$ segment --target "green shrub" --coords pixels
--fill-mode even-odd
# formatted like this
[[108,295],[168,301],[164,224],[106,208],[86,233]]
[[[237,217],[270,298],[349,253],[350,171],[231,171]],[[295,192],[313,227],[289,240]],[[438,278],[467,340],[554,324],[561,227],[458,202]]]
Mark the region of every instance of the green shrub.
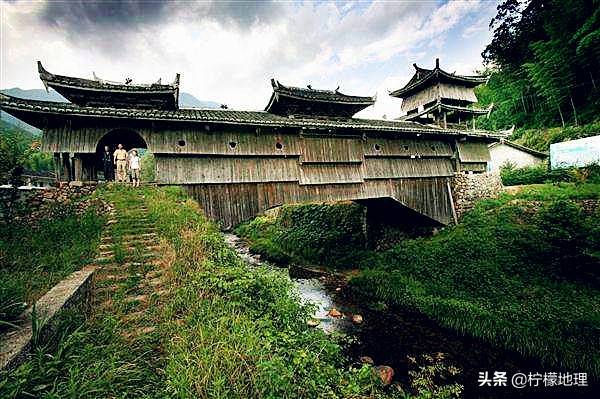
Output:
[[507,186],[529,184],[537,184],[542,183],[546,180],[548,165],[542,164],[528,167],[516,168],[513,164],[509,163],[501,167],[500,174],[503,184]]
[[[512,196],[505,195],[495,200],[482,201],[464,218],[461,224],[447,228],[434,237],[405,241],[373,259],[372,267],[350,281],[350,285],[357,295],[367,301],[414,309],[425,314],[443,325],[526,355],[540,358],[543,362],[557,367],[583,369],[600,376],[600,344],[597,340],[597,332],[600,328],[600,299],[598,219],[599,213],[591,214],[567,199],[584,196],[577,189],[597,199],[598,185],[550,186]],[[560,198],[546,203],[528,202],[521,198],[538,200]]]
[[[149,199],[149,210],[156,219],[161,234],[171,242],[177,255],[173,266],[170,284],[174,292],[164,312],[165,331],[164,348],[166,357],[165,380],[169,394],[180,397],[211,397],[236,398],[267,397],[271,398],[383,396],[377,380],[369,368],[346,368],[341,346],[322,332],[308,327],[305,322],[311,315],[312,307],[301,304],[291,282],[284,272],[248,267],[226,243],[215,225],[207,220],[192,201],[182,201],[181,192],[161,190]],[[260,217],[237,228],[254,237],[266,230],[273,232],[276,228],[268,217]]]
[[291,260],[297,263],[314,264],[336,268],[353,267],[360,263],[368,254],[365,248],[365,238],[363,229],[364,213],[364,208],[358,204],[350,203],[341,203],[337,204],[321,204],[283,205],[276,216],[260,216],[237,227],[235,232],[250,242],[252,250],[278,263],[286,263]]
[[549,169],[547,164],[544,163],[537,165],[519,168],[510,163],[501,167],[500,174],[503,184],[507,186],[564,182],[586,183],[600,183],[600,164],[594,163],[582,168],[571,168]]
[[545,152],[549,151],[550,144],[571,140],[579,139],[596,135],[600,132],[600,121],[591,123],[580,126],[574,126],[534,129],[517,129],[514,133],[511,139],[520,144],[536,150]]
[[144,182],[154,182],[156,179],[156,163],[155,159],[153,155],[150,151],[145,151],[142,155],[140,160],[141,174],[141,180]]

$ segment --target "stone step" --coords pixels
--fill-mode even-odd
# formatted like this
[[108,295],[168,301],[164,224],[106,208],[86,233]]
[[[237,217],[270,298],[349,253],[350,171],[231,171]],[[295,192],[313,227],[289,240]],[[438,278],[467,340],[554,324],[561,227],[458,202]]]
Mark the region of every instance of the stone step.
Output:
[[153,326],[147,326],[149,327],[145,327],[137,328],[132,331],[125,331],[120,333],[123,338],[127,340],[129,340],[137,338],[143,335],[146,335],[152,333],[157,328]]
[[119,286],[115,285],[109,285],[107,286],[97,287],[96,290],[97,292],[106,294],[108,293],[112,293],[116,292],[119,288]]
[[140,294],[142,295],[130,296],[129,296],[123,299],[127,303],[139,302],[140,303],[146,303],[148,300],[149,296],[146,294]]
[[104,276],[103,279],[111,281],[122,281],[127,279],[129,277],[125,275],[113,274],[108,274]]
[[110,268],[117,270],[122,270],[126,268],[133,267],[138,267],[146,265],[152,266],[156,266],[160,265],[160,260],[157,256],[157,258],[149,260],[150,261],[140,262],[135,261],[131,262],[126,262],[119,265],[112,265]]
[[[159,253],[147,253],[138,255],[131,253],[129,253],[124,255],[124,260],[130,260],[133,258],[140,258],[145,260],[148,259],[153,259],[158,257]],[[112,256],[105,256],[101,254],[100,255],[100,256],[94,259],[94,263],[106,264],[107,263],[114,263],[115,259],[114,260],[114,255]]]
[[132,235],[141,234],[152,233],[156,233],[157,228],[154,226],[147,225],[149,226],[127,226],[127,228],[122,229],[121,232],[124,235]]
[[[151,238],[158,237],[157,233],[153,232],[149,233],[137,234],[122,235],[120,238],[124,240],[130,241],[134,239]],[[104,243],[111,242],[113,242],[113,237],[112,236],[102,237],[101,241]]]
[[96,257],[93,262],[98,264],[103,265],[110,263],[111,263],[115,260],[114,259],[111,255],[111,257],[107,257],[99,256],[100,257]]
[[118,218],[118,221],[121,223],[141,222],[146,223],[152,223],[156,221],[148,218],[147,219],[147,215],[139,215],[135,216],[131,215],[133,216],[126,216]]
[[164,270],[162,269],[157,269],[151,271],[146,274],[146,277],[150,279],[154,279],[163,276],[164,272]]
[[147,281],[147,284],[150,286],[155,287],[163,284],[167,281],[165,279],[158,277]]
[[[122,245],[121,248],[126,251],[130,252],[137,249],[141,247],[142,250],[146,250],[153,251],[159,249],[161,246],[156,244],[156,241],[144,240],[137,241],[129,241],[125,243],[127,245]],[[99,247],[100,251],[110,249],[110,252],[114,252],[112,250],[114,244],[101,244]],[[103,252],[108,252],[107,250]]]
[[124,319],[127,321],[134,321],[142,319],[146,314],[146,311],[144,310],[138,310],[140,311],[131,312],[124,316]]

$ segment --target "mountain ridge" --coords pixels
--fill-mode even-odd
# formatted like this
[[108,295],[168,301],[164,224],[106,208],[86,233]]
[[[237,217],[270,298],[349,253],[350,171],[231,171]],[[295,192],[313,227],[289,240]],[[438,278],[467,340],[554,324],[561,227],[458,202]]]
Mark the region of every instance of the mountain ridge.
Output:
[[[20,98],[43,101],[60,102],[69,102],[63,96],[51,88],[47,91],[43,89],[22,89],[14,86],[14,88],[4,89],[0,90],[1,93]],[[185,108],[220,109],[220,104],[214,101],[202,100],[197,99],[194,95],[182,91],[179,95],[179,107]],[[40,130],[22,121],[1,110],[0,118],[7,123],[21,128],[35,134],[41,134]]]

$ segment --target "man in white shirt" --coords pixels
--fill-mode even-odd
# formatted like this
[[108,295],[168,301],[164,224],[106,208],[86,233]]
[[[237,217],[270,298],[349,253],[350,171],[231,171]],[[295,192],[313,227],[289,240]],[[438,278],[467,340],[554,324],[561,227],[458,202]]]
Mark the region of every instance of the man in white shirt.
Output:
[[116,166],[116,172],[117,170],[116,176],[118,182],[124,182],[126,175],[127,151],[124,149],[122,144],[118,144],[118,148],[114,151],[113,155],[114,163]]
[[131,174],[132,182],[133,187],[140,187],[140,173],[141,169],[140,164],[140,159],[138,155],[136,150],[134,149],[131,153],[129,157],[129,169]]

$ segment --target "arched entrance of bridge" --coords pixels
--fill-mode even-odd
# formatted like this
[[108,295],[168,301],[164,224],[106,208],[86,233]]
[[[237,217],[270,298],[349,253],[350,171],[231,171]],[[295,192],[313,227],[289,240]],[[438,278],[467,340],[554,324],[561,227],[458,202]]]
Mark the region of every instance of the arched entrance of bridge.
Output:
[[[148,147],[146,142],[142,136],[134,130],[130,129],[118,128],[110,131],[100,138],[97,144],[94,156],[94,167],[97,172],[97,178],[101,178],[106,179],[104,164],[104,153],[107,146],[111,161],[114,152],[120,143],[126,151],[136,150],[140,156],[146,151]],[[114,172],[114,165],[112,165],[113,169]]]
[[392,197],[375,198],[355,200],[354,202],[361,204],[366,208],[365,219],[365,238],[369,247],[382,246],[386,247],[386,243],[392,243],[404,239],[425,236],[433,234],[437,229],[443,227],[443,224],[406,206]]

